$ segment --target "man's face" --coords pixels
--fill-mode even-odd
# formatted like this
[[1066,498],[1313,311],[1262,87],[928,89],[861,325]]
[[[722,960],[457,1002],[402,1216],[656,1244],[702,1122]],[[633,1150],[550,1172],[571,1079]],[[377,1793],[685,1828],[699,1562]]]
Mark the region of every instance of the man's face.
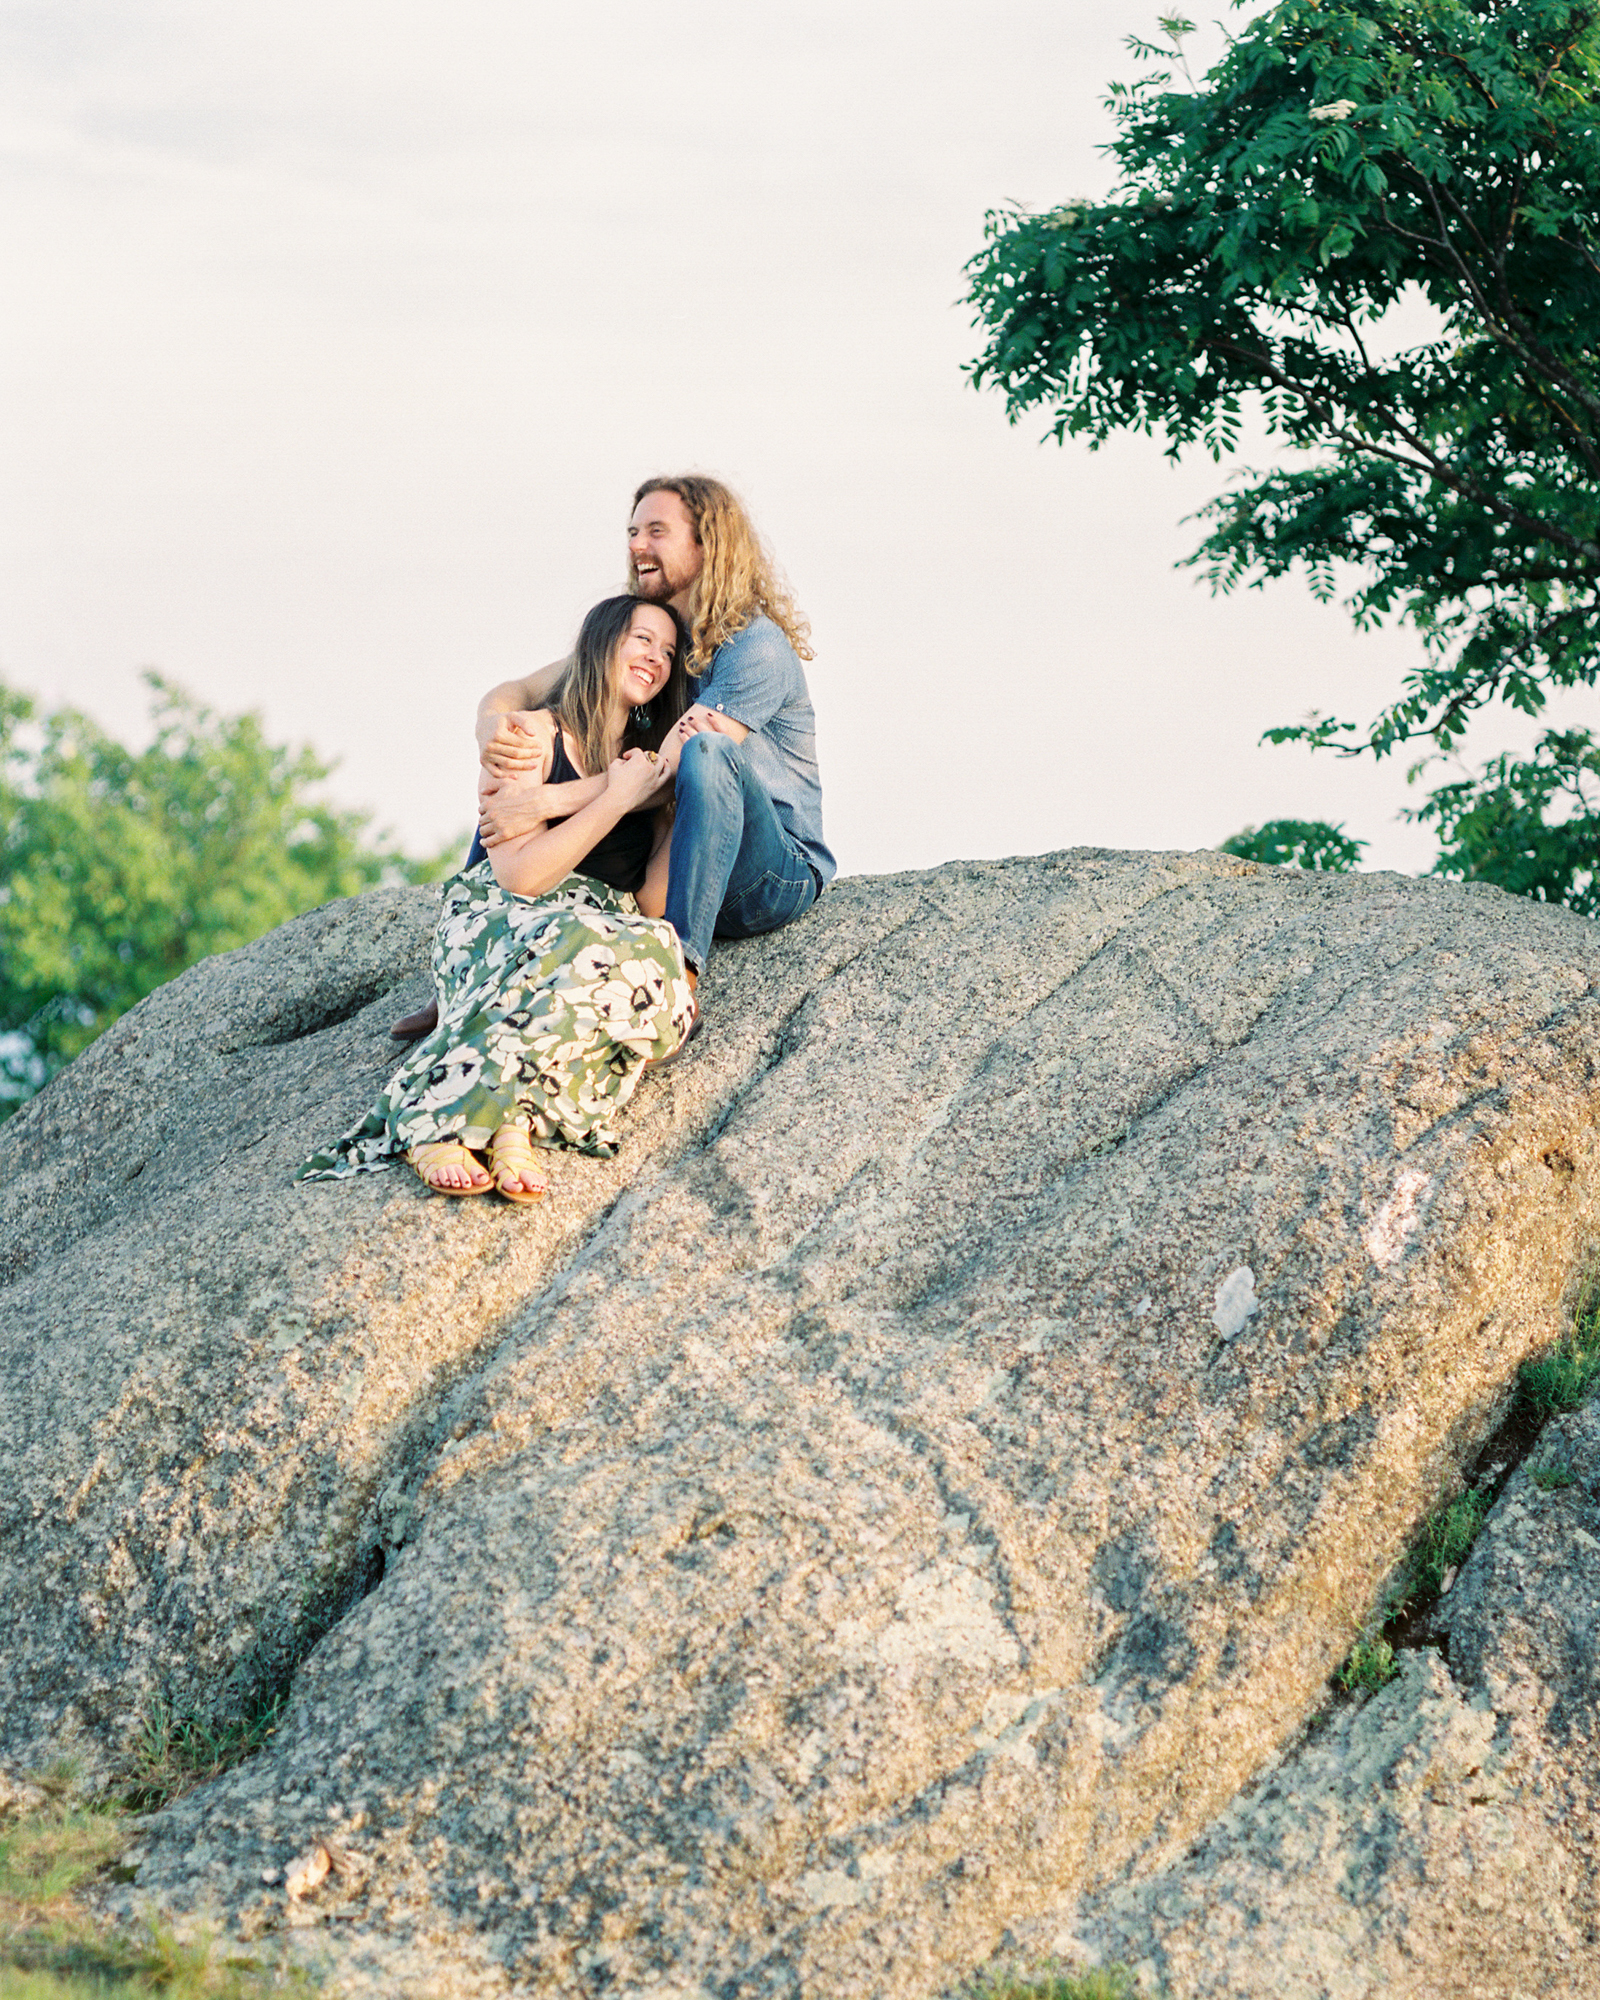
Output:
[[686,608],[678,601],[686,597],[703,568],[704,552],[696,539],[689,511],[680,497],[669,490],[646,493],[634,511],[628,533],[630,572],[636,594],[648,601],[673,601],[681,609]]

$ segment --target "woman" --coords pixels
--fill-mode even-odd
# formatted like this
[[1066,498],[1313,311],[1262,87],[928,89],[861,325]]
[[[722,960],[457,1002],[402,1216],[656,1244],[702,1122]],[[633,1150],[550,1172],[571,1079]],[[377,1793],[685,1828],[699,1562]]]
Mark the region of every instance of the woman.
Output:
[[672,607],[621,596],[590,611],[551,707],[536,716],[543,779],[555,783],[603,771],[606,789],[576,813],[503,843],[448,885],[432,948],[439,1023],[408,1055],[365,1120],[330,1151],[307,1160],[296,1179],[331,1178],[389,1165],[402,1153],[431,1190],[454,1197],[497,1190],[513,1201],[531,1201],[546,1191],[532,1148],[563,1145],[606,1157],[617,1151],[615,1115],[632,1096],[645,1063],[680,1048],[694,1017],[694,1001],[676,933],[663,921],[670,826],[652,807],[668,780],[653,751],[686,707],[687,634]]

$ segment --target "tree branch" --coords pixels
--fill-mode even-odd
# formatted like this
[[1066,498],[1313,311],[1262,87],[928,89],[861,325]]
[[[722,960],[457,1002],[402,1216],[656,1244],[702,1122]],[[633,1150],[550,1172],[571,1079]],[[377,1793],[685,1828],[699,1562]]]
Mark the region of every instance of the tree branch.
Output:
[[[1542,623],[1538,630],[1519,643],[1500,663],[1454,695],[1430,722],[1424,717],[1395,731],[1395,741],[1406,742],[1425,735],[1434,736],[1449,723],[1480,708],[1493,699],[1519,658],[1531,673],[1535,670],[1530,656],[1536,644],[1555,627],[1569,622],[1580,614],[1574,607]],[[1341,756],[1355,756],[1376,748],[1377,729],[1373,729],[1365,743],[1356,745],[1329,744]],[[1409,704],[1402,703],[1385,714],[1391,717]]]
[[1339,417],[1329,399],[1319,397],[1279,368],[1268,353],[1254,352],[1225,337],[1212,336],[1202,341],[1202,347],[1217,349],[1254,368],[1256,372],[1297,397],[1318,419],[1327,434],[1370,455],[1429,474],[1451,490],[1484,507],[1536,539],[1556,542],[1600,567],[1600,545],[1515,507],[1430,449],[1418,435],[1390,411],[1386,414],[1385,428],[1403,440],[1413,455],[1368,439]]

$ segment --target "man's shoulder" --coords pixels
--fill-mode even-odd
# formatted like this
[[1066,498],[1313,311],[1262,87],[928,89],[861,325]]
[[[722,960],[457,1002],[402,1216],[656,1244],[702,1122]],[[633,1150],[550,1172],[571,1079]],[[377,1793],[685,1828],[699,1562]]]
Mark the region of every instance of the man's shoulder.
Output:
[[803,666],[789,638],[776,622],[764,614],[760,614],[718,646],[712,655],[703,684],[716,680],[725,684],[733,680],[775,682],[794,692],[806,688]]
[[794,661],[798,666],[798,656],[787,636],[776,622],[764,613],[758,613],[748,623],[718,646],[712,657],[711,670],[715,671],[718,665],[749,661]]

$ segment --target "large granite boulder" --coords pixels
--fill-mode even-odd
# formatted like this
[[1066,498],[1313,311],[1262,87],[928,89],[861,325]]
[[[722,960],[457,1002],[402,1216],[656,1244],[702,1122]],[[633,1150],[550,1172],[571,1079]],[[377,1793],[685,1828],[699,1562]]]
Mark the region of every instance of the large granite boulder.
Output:
[[1149,1991],[1203,2000],[1474,2000],[1584,2000],[1600,1991],[1600,1404],[1552,1420],[1528,1461],[1515,1470],[1434,1620],[1437,1645],[1400,1653],[1397,1679],[1365,1702],[1340,1704],[1263,1771],[1185,1853],[1088,1897],[1064,1929],[1058,1911],[1024,1928],[1034,1955],[1136,1965]]
[[[247,1934],[298,1926],[344,1992],[935,1995],[999,1952],[1052,1943],[1234,1988],[1192,1910],[1152,1920],[1136,1889],[1198,1853],[1236,1882],[1272,1837],[1216,1831],[1286,1746],[1303,1792],[1339,1784],[1294,1743],[1412,1534],[1497,1421],[1521,1361],[1561,1336],[1575,1274],[1599,1233],[1600,931],[1571,914],[1437,882],[1299,876],[1221,857],[1076,853],[836,885],[801,926],[715,955],[703,1040],[641,1090],[618,1161],[559,1158],[542,1208],[429,1199],[408,1174],[291,1188],[295,1160],[358,1118],[392,1056],[386,1021],[418,996],[432,897],[420,890],[335,905],[177,981],[133,1012],[0,1134],[0,1757],[18,1768],[64,1751],[109,1776],[155,1701],[213,1715],[273,1684],[293,1700],[269,1749],[149,1821],[126,1905],[212,1911]],[[1387,1770],[1385,1726],[1466,1738],[1502,1683],[1485,1652],[1460,1686],[1426,1657],[1377,1703],[1341,1722],[1361,1770]],[[1534,1871],[1578,1937],[1593,1882],[1586,1849],[1558,1833]],[[319,1839],[346,1862],[310,1895],[286,1897],[281,1871]],[[1353,1995],[1378,1932],[1347,1924],[1329,1949]],[[1309,1863],[1275,1907],[1290,1926],[1324,1894]],[[1471,1923],[1437,1964],[1472,1971]]]

